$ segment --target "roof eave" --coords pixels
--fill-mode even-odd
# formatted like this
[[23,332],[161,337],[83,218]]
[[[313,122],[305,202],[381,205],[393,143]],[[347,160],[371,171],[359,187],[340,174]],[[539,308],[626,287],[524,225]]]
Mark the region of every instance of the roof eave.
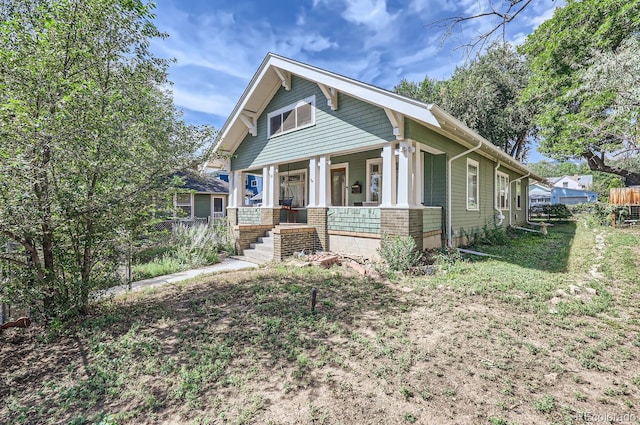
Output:
[[528,174],[529,179],[541,182],[546,182],[544,178],[532,172],[524,165],[512,157],[501,150],[486,139],[471,129],[459,120],[445,111],[439,106],[434,104],[430,104],[429,109],[439,121],[443,128],[447,122],[451,124],[464,135],[476,144],[482,142],[481,150],[501,161],[507,163],[513,168],[523,173]]

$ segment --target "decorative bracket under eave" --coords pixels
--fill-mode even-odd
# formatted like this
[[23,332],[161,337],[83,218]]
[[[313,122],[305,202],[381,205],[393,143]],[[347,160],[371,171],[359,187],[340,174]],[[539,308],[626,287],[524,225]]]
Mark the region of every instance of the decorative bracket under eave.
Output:
[[334,88],[327,87],[325,84],[317,83],[319,87],[327,99],[327,105],[335,112],[338,108],[338,91]]
[[404,140],[404,115],[392,110],[385,108],[384,110],[393,128],[393,133],[396,137],[396,140]]
[[276,67],[272,67],[281,81],[281,85],[288,91],[291,90],[291,73],[287,71],[285,71]]
[[240,113],[239,117],[242,121],[247,127],[250,134],[255,137],[257,136],[257,116],[255,113],[248,111],[244,111]]

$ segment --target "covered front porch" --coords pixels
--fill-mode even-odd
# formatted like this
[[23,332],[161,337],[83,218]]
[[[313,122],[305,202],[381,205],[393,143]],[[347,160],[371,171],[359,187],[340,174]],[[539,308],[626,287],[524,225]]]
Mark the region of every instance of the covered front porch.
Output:
[[[303,234],[313,229],[313,241],[309,237],[306,250],[342,252],[369,258],[377,257],[376,251],[383,233],[412,236],[420,249],[442,246],[444,177],[435,180],[433,175],[425,175],[425,169],[432,174],[434,158],[438,164],[435,168],[444,171],[445,155],[418,142],[401,141],[386,143],[377,148],[331,155],[316,156],[303,161],[265,165],[261,170],[251,169],[234,171],[230,179],[230,194],[228,214],[239,252],[246,249],[267,231],[273,231],[274,238],[283,238],[283,244],[288,246],[292,240],[304,240]],[[262,203],[257,206],[245,206],[242,192],[245,173],[255,174],[261,172],[263,182]],[[292,252],[284,246],[273,249],[283,258],[301,250],[297,243],[291,243],[297,251]]]

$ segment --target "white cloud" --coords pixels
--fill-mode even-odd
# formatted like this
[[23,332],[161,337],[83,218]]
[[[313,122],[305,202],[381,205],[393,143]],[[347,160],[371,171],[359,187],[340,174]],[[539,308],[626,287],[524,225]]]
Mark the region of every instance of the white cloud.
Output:
[[437,55],[438,50],[438,46],[430,43],[422,49],[410,55],[406,56],[399,57],[394,63],[394,65],[401,66],[413,65],[417,63],[424,63],[425,60],[432,58]]
[[350,22],[364,25],[377,32],[385,29],[396,19],[397,15],[392,15],[387,12],[386,0],[345,0],[345,4],[346,8],[342,14],[343,18]]
[[175,104],[180,107],[190,109],[196,111],[222,116],[227,116],[231,110],[230,105],[232,107],[235,101],[223,95],[219,95],[213,92],[189,91],[174,88],[173,89],[173,96]]

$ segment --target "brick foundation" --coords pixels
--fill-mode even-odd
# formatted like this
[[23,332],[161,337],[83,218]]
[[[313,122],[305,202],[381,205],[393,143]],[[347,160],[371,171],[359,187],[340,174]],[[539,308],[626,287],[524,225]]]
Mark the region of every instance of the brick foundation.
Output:
[[303,251],[308,254],[313,251],[317,238],[316,228],[308,226],[294,227],[277,227],[273,230],[274,246],[274,260],[281,261],[286,258],[291,256],[296,253]]
[[381,233],[386,233],[392,235],[410,236],[414,239],[417,248],[421,251],[423,250],[423,212],[421,208],[416,209],[381,209]]
[[261,225],[270,225],[272,228],[280,224],[280,218],[281,208],[266,208],[262,207],[261,210]]
[[314,251],[329,251],[329,236],[327,228],[327,216],[328,208],[307,208],[307,224],[316,228],[316,239],[314,242]]

